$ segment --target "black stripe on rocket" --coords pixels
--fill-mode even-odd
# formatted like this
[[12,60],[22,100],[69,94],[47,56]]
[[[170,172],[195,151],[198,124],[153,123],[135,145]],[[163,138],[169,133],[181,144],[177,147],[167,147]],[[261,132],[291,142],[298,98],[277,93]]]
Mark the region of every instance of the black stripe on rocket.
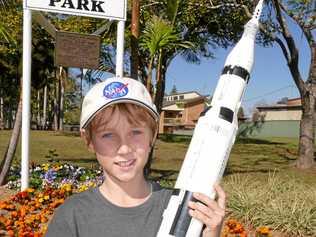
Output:
[[[219,118],[223,119],[231,123],[232,123],[234,114],[234,112],[230,109],[226,107],[221,107],[220,109]],[[210,106],[205,109],[205,110],[201,112],[200,117],[204,116],[206,113],[211,107],[212,106]]]
[[231,74],[236,75],[240,77],[246,81],[246,83],[248,83],[250,76],[249,72],[245,69],[244,68],[239,66],[234,66],[228,65],[226,66],[225,66],[222,72],[222,76],[224,74]]
[[188,204],[189,201],[194,201],[194,202],[198,201],[193,197],[193,192],[187,191],[186,190],[182,201],[177,210],[177,212],[173,221],[169,234],[176,237],[185,237],[191,221],[192,217],[188,214],[189,209]]
[[235,112],[230,109],[226,107],[221,107],[220,109],[219,118],[223,119],[231,123],[232,123],[234,114],[234,113]]

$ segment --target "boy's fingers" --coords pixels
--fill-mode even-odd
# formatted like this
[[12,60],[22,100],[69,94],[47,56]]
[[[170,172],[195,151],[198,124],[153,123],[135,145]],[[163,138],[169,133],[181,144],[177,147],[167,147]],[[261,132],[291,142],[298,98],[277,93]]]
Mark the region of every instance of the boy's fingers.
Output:
[[224,191],[218,183],[217,182],[214,186],[216,193],[217,191],[218,197],[218,204],[220,208],[225,209],[226,197],[226,195]]
[[223,211],[223,208],[220,207],[217,202],[213,200],[204,194],[202,193],[194,193],[194,197],[202,204],[202,203],[209,208],[214,212],[219,213],[217,214],[222,215]]

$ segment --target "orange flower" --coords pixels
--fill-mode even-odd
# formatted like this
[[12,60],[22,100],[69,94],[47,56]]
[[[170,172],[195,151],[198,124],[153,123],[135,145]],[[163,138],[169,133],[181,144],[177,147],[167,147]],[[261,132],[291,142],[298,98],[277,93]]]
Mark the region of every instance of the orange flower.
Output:
[[23,219],[26,215],[28,210],[26,209],[29,209],[25,206],[22,206],[20,209],[20,215]]
[[40,221],[42,223],[46,223],[48,220],[46,216],[42,215],[41,214]]
[[13,219],[17,218],[18,214],[18,212],[17,211],[13,211],[11,212],[11,216]]
[[272,235],[270,231],[270,228],[265,226],[261,227],[259,227],[256,232],[256,237],[271,237]]
[[258,230],[259,233],[264,234],[268,234],[270,231],[269,227],[263,226],[264,227],[260,227]]
[[7,234],[11,237],[14,237],[14,231],[13,230],[9,230],[8,232],[7,230]]

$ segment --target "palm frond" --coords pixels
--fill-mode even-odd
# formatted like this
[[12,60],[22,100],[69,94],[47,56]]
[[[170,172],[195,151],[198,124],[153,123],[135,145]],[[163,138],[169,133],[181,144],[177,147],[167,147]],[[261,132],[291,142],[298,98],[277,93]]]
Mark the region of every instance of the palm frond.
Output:
[[5,40],[4,41],[8,43],[10,42],[14,42],[14,40],[7,30],[6,29],[5,25],[2,24],[2,22],[0,22],[0,40],[1,38]]
[[180,37],[173,29],[173,28],[169,23],[162,19],[157,17],[153,17],[152,20],[147,23],[144,30],[143,35],[140,40],[140,46],[148,50],[149,50],[151,56],[155,55],[160,49],[169,47],[175,42],[179,41]]

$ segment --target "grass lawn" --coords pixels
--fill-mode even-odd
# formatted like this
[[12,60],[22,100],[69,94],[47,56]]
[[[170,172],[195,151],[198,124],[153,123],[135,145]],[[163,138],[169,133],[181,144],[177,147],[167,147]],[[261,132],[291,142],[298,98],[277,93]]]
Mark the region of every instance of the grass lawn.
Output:
[[[290,138],[268,138],[266,139],[239,139],[233,147],[225,174],[229,175],[238,173],[250,175],[254,175],[259,178],[273,171],[299,177],[310,183],[316,183],[316,179],[312,179],[310,175],[316,172],[312,171],[304,172],[299,171],[292,166],[297,156],[297,149],[298,139]],[[78,134],[38,131],[32,131],[30,139],[30,161],[37,163],[46,163],[53,159],[63,162],[67,162],[81,166],[88,167],[92,167],[96,165],[95,155],[87,149],[84,143]],[[190,141],[190,137],[161,137],[156,144],[154,155],[154,160],[152,166],[153,170],[163,171],[167,175],[177,172],[180,168],[188,146]],[[10,139],[11,131],[0,131],[0,160],[4,155],[5,149]],[[20,144],[16,150],[15,162],[19,162],[20,158]],[[177,174],[168,177],[175,179]]]

